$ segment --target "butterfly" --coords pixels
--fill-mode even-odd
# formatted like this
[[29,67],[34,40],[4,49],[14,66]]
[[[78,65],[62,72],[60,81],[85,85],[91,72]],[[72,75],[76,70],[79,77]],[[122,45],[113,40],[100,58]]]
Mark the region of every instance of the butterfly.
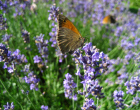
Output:
[[110,15],[109,15],[105,17],[104,18],[102,22],[103,24],[107,24],[114,23],[112,24],[116,23],[116,20],[114,16]]
[[61,52],[64,54],[68,52],[71,54],[78,48],[82,46],[83,46],[85,40],[81,35],[77,29],[73,24],[68,18],[61,14],[60,13],[57,17],[58,25],[58,29],[56,39]]

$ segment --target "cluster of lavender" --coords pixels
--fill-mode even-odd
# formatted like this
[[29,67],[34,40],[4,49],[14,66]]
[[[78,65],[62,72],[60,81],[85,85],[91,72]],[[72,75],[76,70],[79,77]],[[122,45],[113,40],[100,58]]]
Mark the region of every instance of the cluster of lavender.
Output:
[[[57,20],[57,16],[59,13],[59,9],[60,8],[56,7],[55,3],[52,7],[49,8],[51,9],[47,11],[50,13],[48,19],[49,20],[53,20],[52,26],[53,28],[52,27],[52,32],[49,33],[50,37],[51,35],[50,42],[52,42],[51,46],[53,47],[57,47],[56,37],[57,33],[57,24],[56,26]],[[63,55],[60,50],[61,49],[56,48],[56,54],[59,58],[59,62],[62,62],[63,58],[66,58],[67,56],[68,55]]]
[[128,80],[125,84],[126,87],[127,85],[127,92],[125,93],[129,94],[132,94],[133,95],[138,91],[140,91],[140,86],[139,88],[140,82],[140,76],[135,76],[137,77],[132,77],[129,82]]
[[34,73],[33,71],[29,73],[28,72],[28,76],[26,76],[22,79],[24,79],[26,83],[30,84],[30,90],[36,89],[34,90],[38,91],[39,90],[38,87],[38,82],[40,81]]
[[44,35],[42,34],[39,35],[41,36],[36,36],[35,38],[35,42],[39,52],[41,56],[41,57],[37,55],[35,56],[34,56],[33,60],[34,58],[34,63],[37,63],[38,64],[38,68],[40,68],[40,69],[44,66],[46,66],[47,69],[48,56],[49,52],[48,54],[48,40],[44,40]]
[[[118,47],[122,49],[125,54],[120,53],[120,58],[114,59],[113,58],[112,63],[113,65],[109,66],[107,71],[104,72],[105,76],[106,75],[112,72],[116,73],[115,71],[117,71],[117,73],[118,76],[115,82],[115,83],[119,84],[125,84],[123,83],[127,81],[127,90],[128,89],[127,93],[129,93],[134,94],[139,87],[137,87],[138,79],[136,84],[134,81],[135,78],[131,78],[130,82],[126,80],[129,80],[130,76],[132,69],[131,71],[130,65],[132,65],[136,67],[140,67],[140,62],[139,64],[140,59],[139,54],[140,56],[139,47],[140,43],[139,34],[140,36],[139,29],[140,26],[139,21],[139,13],[140,11],[136,14],[130,12],[129,9],[129,1],[126,6],[126,4],[124,4],[123,0],[119,0],[117,1],[113,0],[107,1],[109,0],[97,1],[95,4],[92,0],[90,1],[75,1],[77,0],[68,3],[70,4],[68,5],[70,10],[68,14],[68,15],[72,17],[76,17],[79,13],[82,14],[87,15],[85,16],[91,18],[94,27],[95,25],[99,26],[97,28],[100,30],[102,26],[101,23],[104,17],[108,15],[115,15],[117,24],[111,25],[109,26],[111,27],[106,26],[106,28],[111,30],[110,37],[109,36],[110,44],[111,48],[112,46],[112,44],[118,44]],[[84,57],[81,55],[77,61],[79,63],[83,62],[89,64],[87,63],[91,61],[91,58]],[[93,72],[92,68],[90,68],[84,64],[83,67],[86,68],[88,68],[88,72],[87,70],[84,73],[87,71],[88,74],[92,74],[94,73],[89,72],[92,70]],[[77,74],[81,77],[83,78],[83,77],[80,73],[81,66],[78,70]],[[112,82],[111,81],[111,79],[107,79],[106,82],[110,82],[112,83],[109,84],[114,84],[114,82]],[[119,69],[119,71],[117,67],[116,69],[114,65],[120,65]],[[91,10],[87,9],[92,6]],[[82,20],[84,23],[86,20],[87,19]],[[96,74],[100,72],[97,72],[95,75],[96,78]],[[79,56],[80,56],[78,53],[76,54]],[[83,59],[81,60],[79,62],[79,59]],[[116,52],[112,53],[115,54],[116,54]],[[130,84],[133,83],[134,85]],[[106,36],[108,35],[103,35]]]
[[[80,94],[86,96],[84,97],[88,97],[91,93],[91,95],[97,98],[103,98],[104,96],[105,95],[101,92],[102,88],[99,84],[98,80],[96,78],[104,72],[105,72],[111,63],[109,59],[103,52],[99,52],[99,51],[96,47],[92,46],[92,43],[87,43],[83,48],[85,55],[83,55],[81,51],[75,51],[73,55],[74,55],[75,59],[75,62],[77,66],[77,71],[76,75],[78,75],[82,81],[81,83],[83,84],[83,92],[79,91],[77,92]],[[84,70],[84,75],[81,75],[80,73],[82,67]]]
[[4,13],[8,13],[10,11],[14,9],[15,13],[13,13],[13,15],[14,17],[22,15],[24,15],[25,11],[26,7],[27,8],[34,12],[34,11],[37,7],[35,3],[33,2],[32,4],[30,0],[22,0],[24,1],[16,0],[12,1],[14,0],[6,0],[4,1],[0,1],[0,11],[1,9]]
[[86,23],[87,21],[87,19],[91,19],[93,24],[91,25],[100,25],[104,17],[108,15],[116,15],[114,16],[122,15],[125,10],[125,4],[122,2],[125,0],[117,0],[119,1],[111,0],[110,1],[106,0],[98,1],[96,2],[92,0],[88,1],[80,1],[76,0],[72,1],[72,0],[68,2],[69,10],[68,15],[72,17],[74,17],[78,16],[78,14],[84,15],[82,19],[80,19],[84,22],[82,23]]
[[82,105],[84,106],[80,108],[83,110],[96,110],[97,107],[94,105],[94,103],[93,99],[87,99],[86,97],[84,104]]
[[34,90],[33,89],[37,91],[39,90],[38,87],[38,86],[40,79],[38,78],[37,77],[34,73],[34,72],[30,70],[30,65],[28,64],[27,66],[26,64],[21,72],[22,72],[27,76],[23,77],[23,79],[26,83],[30,85],[30,90]]
[[[76,75],[78,75],[82,81],[81,82],[83,85],[83,92],[80,90],[78,90],[78,94],[85,96],[86,98],[90,96],[88,95],[91,95],[99,99],[104,97],[104,93],[101,92],[102,88],[99,84],[99,82],[96,78],[104,72],[105,72],[111,63],[109,59],[103,52],[99,52],[99,51],[96,47],[92,46],[92,43],[88,43],[83,47],[82,51],[78,50],[73,53],[73,54],[77,69],[77,71]],[[72,90],[76,87],[75,84],[71,78],[72,76],[69,74],[67,74],[67,77],[64,82],[65,92],[65,96],[71,97],[75,94],[72,94]],[[96,110],[96,106],[94,106],[94,103],[92,99],[86,99],[84,104],[82,108],[82,109],[89,108],[95,108]],[[84,75],[81,75],[81,73],[82,67],[84,71]],[[66,82],[67,86],[65,84]],[[70,83],[71,81],[71,85]]]
[[[133,97],[132,104],[132,106],[135,105],[139,104],[140,100],[140,96],[139,98],[137,93],[136,97]],[[130,107],[131,107],[131,106],[130,105]]]
[[8,43],[9,39],[13,36],[12,35],[4,34],[6,35],[2,35],[2,41],[6,43]]
[[6,47],[5,45],[1,44],[0,45],[0,62],[4,62],[4,67],[3,65],[4,70],[6,67],[9,73],[13,73],[16,68],[15,69],[15,65],[18,65],[23,63],[27,63],[27,61],[26,57],[22,54],[23,55],[19,54],[20,52],[20,50],[18,49],[13,52],[9,51]]
[[120,109],[120,108],[123,109],[124,107],[123,101],[125,100],[122,99],[124,95],[124,92],[120,90],[120,91],[115,90],[113,95],[115,104],[116,104],[116,107]]
[[48,19],[49,20],[55,20],[53,21],[57,22],[57,16],[59,13],[59,7],[56,7],[55,3],[54,6],[53,4],[51,8],[50,6],[50,10],[47,11],[50,13]]
[[54,22],[52,24],[52,28],[53,26],[52,30],[53,31],[49,33],[50,37],[51,35],[50,42],[52,42],[52,45],[50,46],[55,47],[57,42],[56,42],[57,28],[57,24],[56,26],[57,20],[57,16],[59,13],[59,7],[56,7],[55,3],[54,6],[53,4],[51,8],[50,6],[50,10],[47,11],[50,13],[48,19],[49,20],[53,20]]
[[87,1],[81,1],[75,0],[73,1],[73,0],[67,3],[68,5],[68,10],[69,10],[67,14],[68,16],[73,17],[77,17],[80,13],[82,15],[83,14],[84,15],[82,19],[81,19],[85,25],[86,21],[87,23],[87,19],[91,18],[92,14],[92,12],[94,5],[94,1],[93,0]]
[[[83,65],[83,68],[86,75],[91,77],[91,79],[96,79],[96,78],[99,74],[100,76],[102,72],[103,74],[111,64],[111,63],[108,57],[103,52],[99,52],[99,48],[98,50],[95,46],[92,46],[92,43],[87,43],[87,45],[86,43],[84,47],[83,45],[83,49],[85,54],[83,57],[83,53],[82,55],[81,51],[75,51],[74,54],[76,64],[80,64]],[[80,74],[79,76],[82,78]]]

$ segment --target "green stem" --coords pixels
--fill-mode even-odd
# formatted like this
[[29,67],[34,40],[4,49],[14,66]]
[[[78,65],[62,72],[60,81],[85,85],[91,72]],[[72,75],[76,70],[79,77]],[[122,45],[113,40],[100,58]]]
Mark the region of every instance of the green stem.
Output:
[[23,109],[20,103],[16,100],[15,99],[9,92],[6,88],[4,84],[3,85],[1,78],[0,81],[4,88],[8,93],[11,98],[12,96],[12,100],[13,98],[20,106],[22,110],[23,110]]

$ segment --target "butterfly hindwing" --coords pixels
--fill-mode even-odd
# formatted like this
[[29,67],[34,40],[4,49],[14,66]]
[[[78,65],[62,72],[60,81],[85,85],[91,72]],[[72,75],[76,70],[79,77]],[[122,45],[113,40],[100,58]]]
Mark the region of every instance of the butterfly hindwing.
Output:
[[75,36],[79,36],[78,35],[69,29],[64,27],[61,28],[59,28],[58,35],[57,36],[58,46],[59,46],[62,53],[66,53],[67,52],[74,51],[77,47],[78,49],[77,45],[78,47],[78,43],[82,43],[80,42],[79,41],[78,37]]

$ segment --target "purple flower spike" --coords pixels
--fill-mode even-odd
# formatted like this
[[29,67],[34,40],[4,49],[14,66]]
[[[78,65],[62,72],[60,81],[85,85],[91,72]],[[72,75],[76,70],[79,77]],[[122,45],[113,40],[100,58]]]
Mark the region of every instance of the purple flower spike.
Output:
[[101,73],[105,72],[108,66],[111,65],[112,65],[112,64],[107,56],[107,54],[106,56],[103,52],[99,52],[99,50],[94,46],[92,46],[92,43],[87,43],[83,48],[83,49],[85,53],[84,57],[82,54],[83,53],[79,51],[75,51],[73,55],[75,58],[75,60],[76,64],[80,64],[83,65],[84,70],[86,75],[92,77],[90,78],[94,78],[95,80],[96,76],[101,75]]
[[139,104],[140,100],[140,96],[139,98],[136,94],[136,97],[133,97],[132,104],[132,105],[136,105]]
[[43,110],[48,110],[48,106],[46,106],[42,105],[41,108]]
[[119,108],[123,109],[124,107],[123,101],[125,100],[122,99],[124,95],[124,92],[120,90],[120,91],[115,90],[113,95],[115,104],[116,104],[116,107]]
[[22,31],[22,35],[24,42],[25,43],[30,43],[30,33],[28,31],[24,30]]
[[2,40],[5,42],[6,42],[10,41],[8,40],[13,36],[11,35],[6,34],[2,36]]
[[81,82],[83,84],[84,88],[84,92],[83,93],[79,91],[78,90],[79,94],[84,95],[86,96],[84,97],[88,97],[91,93],[91,95],[96,97],[97,98],[104,98],[104,93],[101,93],[102,87],[98,84],[98,80],[97,79],[95,80],[91,80],[91,78],[90,77],[86,77],[85,75],[84,79],[85,77],[85,80]]
[[85,101],[83,105],[84,106],[80,108],[83,110],[96,110],[96,105],[95,107],[93,99],[85,99]]
[[37,55],[32,59],[34,59],[34,63],[37,63],[39,68],[42,68],[45,64],[47,67],[48,57],[49,52],[48,49],[48,42],[49,44],[48,40],[44,40],[44,36],[45,35],[41,34],[40,35],[35,37],[35,41],[36,45],[38,48],[39,54],[40,52],[41,57]]
[[65,78],[63,82],[64,86],[65,90],[64,89],[65,93],[65,97],[70,99],[77,100],[77,96],[78,95],[74,94],[74,89],[77,87],[76,82],[75,84],[72,77],[73,76],[68,73],[65,75],[66,79]]
[[139,93],[140,89],[140,86],[139,88],[140,82],[140,77],[139,76],[135,77],[132,77],[129,82],[128,80],[125,84],[125,86],[127,86],[126,90],[127,88],[127,92],[125,93],[130,94],[134,95],[138,90]]
[[26,83],[30,84],[30,90],[36,89],[34,90],[38,91],[38,84],[40,80],[41,79],[38,79],[36,75],[35,76],[33,72],[30,72],[27,77],[26,75],[23,79],[23,81],[24,79]]
[[33,60],[34,58],[34,63],[41,63],[42,61],[41,57],[40,57],[37,55],[35,56],[34,56]]
[[6,20],[3,16],[3,15],[0,14],[0,30],[6,30],[7,28]]
[[5,110],[14,110],[14,105],[12,101],[11,106],[7,101],[7,105],[3,105],[4,109]]
[[59,13],[59,7],[56,7],[55,3],[50,9],[50,10],[47,11],[50,13],[48,19],[49,20],[53,20],[57,22],[57,16]]

